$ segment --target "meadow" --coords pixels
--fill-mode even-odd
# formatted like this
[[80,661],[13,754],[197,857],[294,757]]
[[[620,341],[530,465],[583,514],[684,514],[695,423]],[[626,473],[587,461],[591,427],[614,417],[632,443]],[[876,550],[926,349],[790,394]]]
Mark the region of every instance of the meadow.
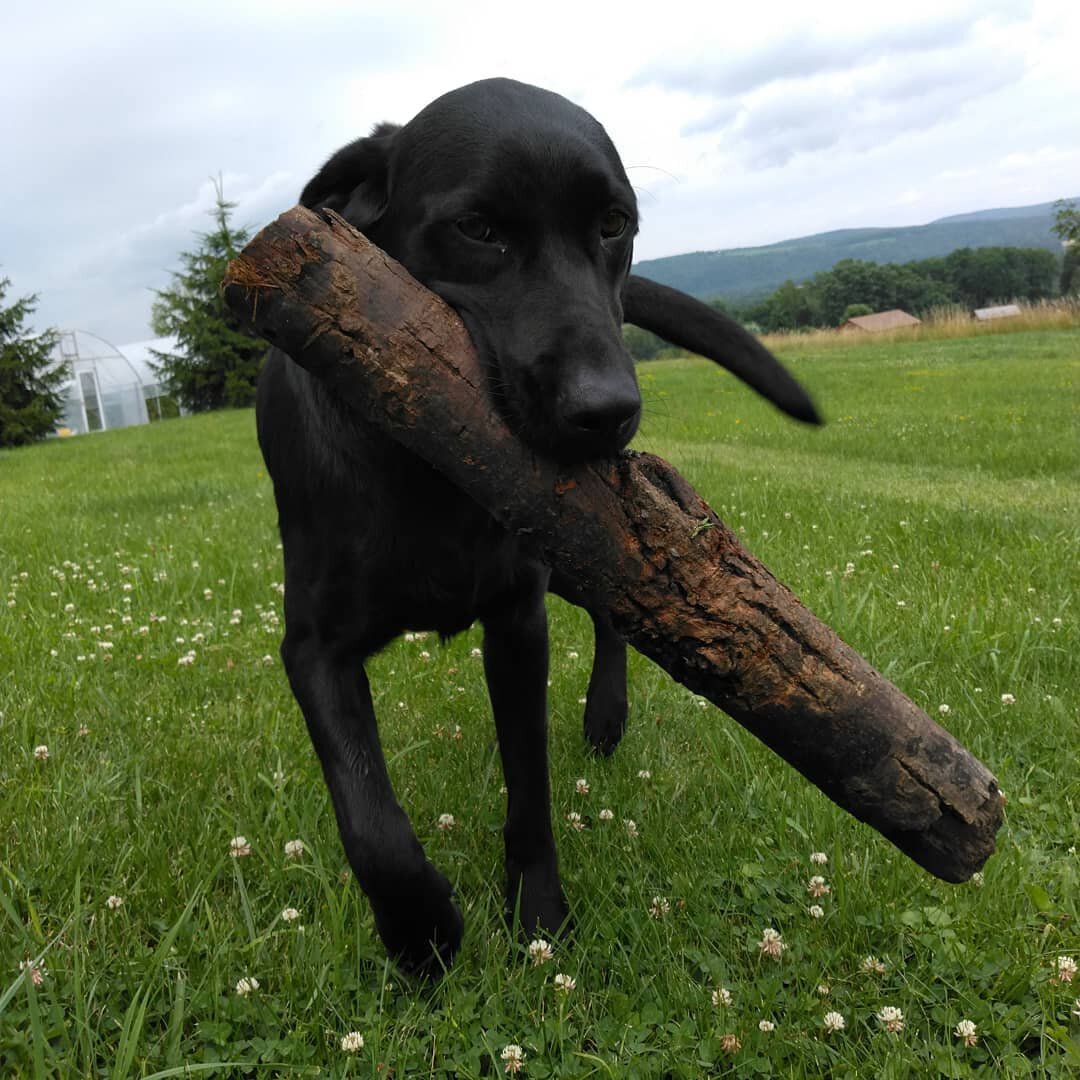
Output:
[[629,733],[610,761],[588,757],[579,727],[592,646],[587,617],[552,598],[550,711],[553,798],[563,877],[576,921],[573,937],[540,963],[502,922],[502,783],[474,629],[445,645],[418,635],[397,642],[371,663],[373,692],[395,787],[430,855],[454,882],[468,925],[456,966],[435,985],[413,984],[389,964],[343,855],[322,777],[278,658],[282,575],[272,496],[247,411],[200,416],[0,453],[0,1075],[479,1077],[518,1073],[523,1077],[1051,1077],[1080,1075],[1080,638],[1076,611],[1080,525],[1080,328],[835,344],[835,335],[776,345],[829,420],[819,431],[786,420],[711,365],[689,357],[639,367],[648,418],[635,445],[670,458],[759,557],[823,619],[992,768],[1009,800],[996,854],[969,884],[939,883],[833,804],[732,721],[638,656],[631,661]]

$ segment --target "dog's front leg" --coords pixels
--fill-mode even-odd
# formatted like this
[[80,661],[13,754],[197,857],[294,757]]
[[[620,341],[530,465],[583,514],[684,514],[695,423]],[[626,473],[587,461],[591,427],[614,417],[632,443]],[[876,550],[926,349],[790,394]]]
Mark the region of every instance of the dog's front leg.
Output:
[[523,929],[528,935],[539,929],[553,936],[565,922],[568,912],[559,877],[557,856],[551,822],[550,793],[547,759],[547,715],[548,635],[544,600],[547,572],[539,566],[525,571],[517,589],[481,616],[484,627],[484,666],[496,726],[507,792],[507,817],[504,829],[507,876],[507,914],[512,920],[516,911]]
[[372,904],[377,929],[388,951],[404,970],[417,974],[436,974],[449,963],[461,940],[464,920],[451,898],[451,887],[446,877],[427,860],[404,811],[394,795],[379,741],[368,680],[362,666],[365,654],[360,648],[334,648],[295,615],[288,626],[282,653],[293,691],[302,709],[329,788],[344,849],[357,880]]

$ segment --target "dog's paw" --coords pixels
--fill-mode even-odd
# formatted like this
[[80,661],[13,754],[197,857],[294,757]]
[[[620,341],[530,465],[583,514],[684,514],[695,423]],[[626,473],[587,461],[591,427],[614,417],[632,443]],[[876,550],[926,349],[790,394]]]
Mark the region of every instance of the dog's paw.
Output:
[[419,889],[409,895],[380,903],[373,902],[377,930],[389,954],[401,970],[410,975],[422,978],[438,978],[450,966],[462,940],[464,928],[463,916],[452,899],[448,881],[435,871],[439,883],[436,888]]
[[526,940],[540,935],[552,938],[564,936],[570,925],[569,908],[557,874],[548,867],[534,867],[523,871],[507,888],[507,918],[511,924],[516,916],[519,930]]
[[584,716],[584,730],[587,741],[592,751],[599,756],[606,757],[612,754],[621,740],[627,726],[628,706],[625,696],[602,695],[590,693],[587,698]]

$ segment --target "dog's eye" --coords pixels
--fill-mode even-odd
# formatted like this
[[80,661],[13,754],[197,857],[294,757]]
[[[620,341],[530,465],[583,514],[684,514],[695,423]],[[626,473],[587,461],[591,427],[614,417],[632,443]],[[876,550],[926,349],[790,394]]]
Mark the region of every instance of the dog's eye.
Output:
[[467,238],[475,242],[490,243],[496,241],[496,235],[491,225],[482,217],[478,215],[468,215],[457,220],[456,225],[459,231]]
[[601,221],[600,230],[601,236],[605,239],[612,239],[621,236],[625,231],[630,221],[626,214],[618,210],[610,210]]

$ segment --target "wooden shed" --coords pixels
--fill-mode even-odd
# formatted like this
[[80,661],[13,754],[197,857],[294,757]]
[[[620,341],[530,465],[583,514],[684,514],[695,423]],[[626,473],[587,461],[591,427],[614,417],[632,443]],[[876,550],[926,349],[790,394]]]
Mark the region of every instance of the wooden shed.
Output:
[[906,327],[920,325],[922,320],[900,309],[895,309],[868,315],[852,317],[842,324],[841,329],[846,330],[855,330],[869,332],[881,332]]

